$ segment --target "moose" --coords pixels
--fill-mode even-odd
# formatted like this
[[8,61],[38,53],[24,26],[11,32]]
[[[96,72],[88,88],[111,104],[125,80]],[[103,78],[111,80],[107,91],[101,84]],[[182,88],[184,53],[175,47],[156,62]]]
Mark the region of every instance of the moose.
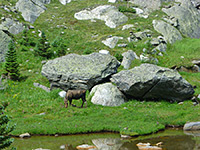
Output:
[[81,97],[82,101],[81,109],[86,101],[86,97],[85,99],[86,95],[86,90],[68,90],[64,99],[65,108],[69,107],[68,106],[68,102],[69,100],[69,104],[73,106],[77,106],[75,105],[73,105],[72,102],[73,99],[80,99]]

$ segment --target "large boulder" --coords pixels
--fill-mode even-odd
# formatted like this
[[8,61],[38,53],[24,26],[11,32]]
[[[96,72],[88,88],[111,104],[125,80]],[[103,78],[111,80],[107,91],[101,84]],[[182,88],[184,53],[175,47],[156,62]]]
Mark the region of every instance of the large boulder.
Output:
[[161,6],[163,2],[168,2],[173,1],[175,0],[131,0],[131,2],[132,2],[137,5],[138,5],[142,8],[147,12],[152,12],[150,11],[158,10]]
[[74,17],[79,20],[84,20],[99,19],[105,21],[105,23],[108,27],[112,28],[116,28],[118,26],[127,22],[128,21],[128,17],[126,17],[123,13],[119,12],[117,8],[115,6],[107,5],[102,5],[104,6],[99,6],[95,8],[90,11],[88,10],[84,10],[77,13],[75,13]]
[[110,55],[108,55],[97,53],[93,53],[89,55],[83,55],[71,54],[61,57],[57,58],[53,60],[49,60],[42,68],[42,72],[41,72],[43,76],[47,77],[51,84],[51,88],[57,87],[62,89],[66,91],[69,89],[90,89],[98,83],[101,82],[106,79],[113,74],[117,72],[117,68],[119,67],[119,63],[116,58]]
[[179,4],[175,4],[173,7],[169,8],[165,8],[161,9],[169,16],[174,19],[174,18],[178,20],[178,27],[177,27],[182,34],[187,37],[196,38],[200,38],[200,12],[194,6],[191,1],[192,0],[175,0],[181,3],[179,6]]
[[165,68],[150,64],[143,64],[130,70],[125,70],[113,75],[111,79],[112,82],[117,85],[118,88],[124,93],[134,98],[139,99],[151,99],[155,100],[160,99],[171,101],[171,102],[176,101],[182,101],[191,98],[194,93],[193,87],[184,79],[182,78],[178,72],[171,69]]
[[119,106],[125,102],[125,97],[123,93],[115,86],[111,83],[105,83],[103,84],[97,85],[93,87],[90,93],[90,94],[94,96],[92,97],[91,102],[94,104],[96,104],[104,106]]
[[178,40],[181,40],[182,39],[182,35],[181,34],[176,28],[165,22],[161,20],[153,20],[153,25],[155,30],[160,33],[164,36],[164,40],[167,41],[167,42],[172,44]]
[[24,29],[24,25],[21,23],[17,21],[14,21],[14,20],[10,18],[6,18],[4,22],[2,22],[2,24],[0,26],[0,30],[7,30],[11,33],[13,34],[17,34],[23,31]]
[[46,10],[46,7],[44,5],[45,3],[49,3],[49,1],[43,0],[19,0],[16,4],[16,6],[15,7],[21,12],[23,17],[25,21],[27,21],[31,23],[34,23],[35,21],[40,15],[42,13]]
[[5,55],[8,49],[8,44],[11,39],[8,35],[1,30],[0,31],[0,63],[5,61]]

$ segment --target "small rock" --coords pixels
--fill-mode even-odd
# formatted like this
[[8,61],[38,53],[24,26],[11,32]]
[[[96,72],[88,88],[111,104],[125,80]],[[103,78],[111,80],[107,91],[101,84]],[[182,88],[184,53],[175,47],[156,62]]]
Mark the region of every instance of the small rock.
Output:
[[59,91],[59,96],[63,98],[65,97],[66,93],[66,91],[61,91],[60,93]]
[[200,66],[200,60],[193,60],[192,63],[196,65]]
[[150,43],[154,46],[158,46],[160,44],[159,39],[155,38],[153,38]]
[[182,105],[183,105],[183,102],[180,102],[177,104]]
[[26,138],[32,136],[28,133],[25,133],[18,136],[21,138]]
[[115,3],[119,0],[108,0],[109,3]]
[[65,145],[61,145],[60,148],[61,149],[65,150]]
[[124,48],[127,47],[127,44],[119,44],[116,46]]
[[197,98],[200,100],[200,93]]
[[92,145],[84,144],[83,145],[77,146],[76,149],[87,150],[97,149],[97,147]]
[[200,122],[188,122],[190,123],[186,123],[183,128],[183,130],[187,131],[194,130],[200,130]]
[[121,138],[128,139],[126,138],[131,138],[131,136],[127,135],[122,135],[121,133],[121,136],[120,134]]
[[135,26],[132,24],[126,24],[128,25],[124,25],[122,28],[122,30],[126,30],[130,28],[133,28]]
[[29,28],[30,29],[34,29],[34,26],[30,25]]
[[111,53],[107,50],[100,50],[99,53],[104,54],[109,54]]
[[119,37],[115,36],[113,37],[111,37],[107,39],[102,41],[102,43],[109,47],[110,48],[114,48],[116,45],[119,39],[123,39],[123,37]]
[[47,114],[45,112],[43,113],[37,114],[40,116]]
[[151,146],[150,143],[140,143],[136,144],[139,150],[162,150],[162,148],[157,146]]

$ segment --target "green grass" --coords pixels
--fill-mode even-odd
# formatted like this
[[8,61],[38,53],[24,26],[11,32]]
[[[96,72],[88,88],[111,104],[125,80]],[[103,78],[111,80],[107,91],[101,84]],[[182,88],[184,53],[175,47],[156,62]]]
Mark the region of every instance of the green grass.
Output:
[[[166,51],[167,52],[165,56],[164,55],[164,59],[161,57],[160,56],[159,63],[160,61],[159,65],[167,67],[171,67],[175,66],[179,67],[181,66],[185,66],[187,67],[192,65],[192,60],[199,60],[200,58],[200,39],[194,39],[186,38],[184,39],[176,42],[172,45],[168,45],[168,47]],[[184,58],[181,57],[183,56]]]
[[[32,134],[54,134],[61,133],[69,134],[108,131],[121,132],[122,134],[141,135],[152,133],[165,128],[166,125],[183,125],[188,121],[199,121],[200,117],[200,109],[199,105],[194,107],[191,101],[184,102],[183,105],[173,104],[164,101],[156,102],[142,102],[134,100],[128,102],[118,107],[109,107],[97,106],[88,101],[88,107],[83,109],[74,107],[64,108],[64,104],[63,99],[58,96],[59,89],[47,93],[41,89],[34,87],[32,83],[39,83],[49,87],[49,83],[47,79],[40,74],[42,66],[41,62],[43,59],[34,55],[29,49],[34,47],[29,46],[27,51],[21,51],[21,46],[17,44],[18,59],[20,66],[21,80],[18,82],[8,81],[8,86],[6,90],[0,92],[0,102],[6,101],[9,104],[6,110],[8,115],[12,117],[12,122],[17,124],[16,129],[11,133],[16,135],[28,132]],[[47,11],[40,16],[33,25],[36,28],[29,31],[29,35],[33,41],[38,41],[38,30],[44,31],[51,44],[57,36],[63,38],[67,47],[66,54],[73,53],[84,54],[92,52],[96,52],[102,49],[108,49],[112,55],[120,58],[120,54],[130,49],[134,50],[139,56],[142,52],[142,49],[146,46],[144,43],[146,39],[135,43],[129,43],[128,48],[117,48],[111,49],[100,43],[110,35],[125,37],[118,43],[128,43],[127,40],[130,31],[136,32],[148,29],[152,31],[152,36],[155,37],[160,34],[154,32],[152,25],[152,20],[162,18],[164,13],[157,11],[151,14],[148,19],[140,18],[135,13],[124,12],[130,18],[126,24],[134,24],[134,29],[122,31],[122,25],[114,29],[107,27],[104,22],[99,20],[92,22],[89,20],[82,21],[74,19],[74,13],[78,12],[88,7],[93,8],[99,5],[108,4],[107,0],[91,1],[92,0],[74,1],[66,5],[62,5],[56,0],[52,0],[51,4],[47,5]],[[162,57],[158,57],[160,66],[169,67],[176,65],[190,65],[191,60],[195,59],[199,59],[199,47],[200,39],[185,39],[176,43],[172,46],[168,46],[167,54]],[[200,73],[181,73],[182,76],[193,85],[196,85],[195,94],[200,94]],[[131,67],[137,66],[142,63],[138,60],[133,62]],[[125,1],[119,3],[113,4],[117,7],[126,5]],[[22,34],[15,36],[17,42],[22,36]],[[57,27],[57,25],[63,25],[67,27],[66,29]],[[80,106],[82,101],[72,101]],[[3,64],[0,64],[0,72],[2,72]],[[9,15],[0,8],[0,12]],[[184,56],[184,60],[180,59],[180,56]],[[36,30],[36,34],[31,32]],[[44,113],[46,115],[38,115]],[[120,67],[119,70],[124,69]]]
[[[26,132],[33,134],[55,134],[59,133],[69,134],[82,133],[106,131],[121,132],[122,134],[139,135],[152,133],[165,128],[166,125],[184,125],[188,121],[198,121],[200,117],[200,106],[193,106],[192,101],[186,101],[183,105],[173,104],[164,101],[156,102],[142,102],[134,100],[128,102],[118,107],[106,107],[94,105],[88,100],[88,108],[73,108],[75,107],[64,108],[63,99],[58,96],[59,90],[55,90],[50,93],[48,93],[38,88],[31,86],[29,88],[30,82],[27,80],[23,83],[9,81],[9,88],[1,93],[1,100],[8,102],[9,104],[6,110],[8,115],[12,116],[12,122],[16,123],[16,128],[11,134],[17,135]],[[73,102],[78,106],[81,106],[81,101],[74,100]],[[41,113],[45,113],[45,115],[38,115]]]

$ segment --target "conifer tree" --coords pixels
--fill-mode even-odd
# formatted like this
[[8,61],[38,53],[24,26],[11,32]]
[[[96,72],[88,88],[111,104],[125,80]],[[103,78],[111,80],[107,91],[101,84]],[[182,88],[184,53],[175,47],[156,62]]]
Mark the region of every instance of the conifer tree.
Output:
[[56,37],[56,38],[52,43],[51,45],[52,51],[56,52],[54,54],[59,57],[65,55],[66,53],[66,45],[64,44],[64,40],[62,38],[58,37]]
[[44,32],[42,32],[41,37],[36,44],[36,46],[34,50],[36,56],[37,55],[44,57],[48,59],[49,58],[51,58],[52,54],[50,47],[50,45],[48,41]]
[[[15,139],[13,139],[8,135],[12,130],[13,132],[14,126],[10,126],[9,123],[10,120],[9,119],[7,115],[5,115],[5,110],[4,112],[5,106],[0,105],[0,149],[4,149],[10,146],[14,140]],[[14,149],[16,148],[11,148]]]
[[29,44],[29,40],[28,33],[27,29],[24,29],[23,31],[21,40],[19,41],[21,45],[28,46]]
[[5,67],[4,65],[5,74],[9,79],[14,80],[18,80],[20,76],[19,69],[19,65],[17,61],[17,54],[14,43],[13,41],[10,41],[8,46],[8,50],[6,54],[5,61]]

